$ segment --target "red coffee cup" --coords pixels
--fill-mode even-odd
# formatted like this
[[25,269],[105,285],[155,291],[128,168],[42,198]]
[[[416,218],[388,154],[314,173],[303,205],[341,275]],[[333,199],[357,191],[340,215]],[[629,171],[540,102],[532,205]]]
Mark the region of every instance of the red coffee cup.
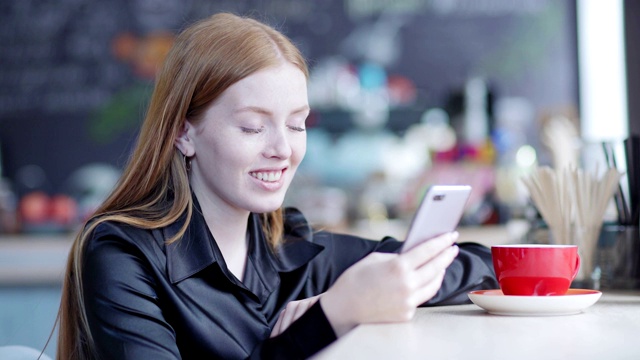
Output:
[[577,245],[516,244],[518,245],[500,245],[491,247],[494,269],[503,294],[507,295],[538,296],[564,295],[568,290],[580,267],[580,261]]

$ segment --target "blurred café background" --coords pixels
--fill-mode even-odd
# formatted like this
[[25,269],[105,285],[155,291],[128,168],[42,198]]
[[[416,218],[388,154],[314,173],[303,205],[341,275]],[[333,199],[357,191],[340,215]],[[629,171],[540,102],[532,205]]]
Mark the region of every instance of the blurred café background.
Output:
[[[629,0],[334,0],[312,1],[280,0],[41,0],[1,1],[0,6],[0,277],[0,345],[20,343],[41,349],[54,323],[66,250],[76,230],[114,185],[134,143],[157,69],[181,27],[215,12],[226,11],[258,17],[283,31],[301,48],[310,64],[309,99],[313,110],[307,122],[308,152],[285,202],[303,210],[314,225],[379,239],[387,235],[402,237],[424,190],[431,184],[471,184],[474,190],[461,224],[461,229],[491,229],[510,237],[527,237],[539,218],[520,179],[538,165],[551,165],[560,158],[575,156],[586,165],[606,167],[600,145],[609,142],[622,159],[622,141],[631,134],[640,134],[640,103],[631,101],[640,91],[639,68],[626,65],[640,62],[640,3]],[[55,340],[46,352],[53,355]]]

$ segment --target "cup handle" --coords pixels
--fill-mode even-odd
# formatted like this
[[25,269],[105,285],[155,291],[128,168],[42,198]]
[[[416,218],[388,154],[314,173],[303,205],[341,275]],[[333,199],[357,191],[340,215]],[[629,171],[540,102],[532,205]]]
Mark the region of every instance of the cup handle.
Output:
[[579,271],[581,263],[580,255],[578,254],[577,253],[576,260],[575,269],[572,278],[572,280],[575,279]]

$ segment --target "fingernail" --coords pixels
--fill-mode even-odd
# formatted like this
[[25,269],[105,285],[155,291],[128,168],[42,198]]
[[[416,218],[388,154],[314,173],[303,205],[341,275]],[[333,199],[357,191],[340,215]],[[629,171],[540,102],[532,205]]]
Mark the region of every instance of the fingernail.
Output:
[[454,252],[458,252],[459,250],[458,246],[454,244],[454,245],[451,246],[451,251]]
[[456,231],[455,231],[451,233],[451,240],[456,241],[459,237],[459,233]]

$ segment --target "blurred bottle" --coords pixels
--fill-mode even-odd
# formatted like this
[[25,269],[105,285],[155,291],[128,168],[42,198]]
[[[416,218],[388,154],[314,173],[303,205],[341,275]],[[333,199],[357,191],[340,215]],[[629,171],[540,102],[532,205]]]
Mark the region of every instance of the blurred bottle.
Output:
[[11,184],[8,179],[4,178],[3,165],[2,149],[0,145],[0,234],[5,233],[14,233],[18,232],[19,228],[17,217],[17,203],[16,196],[12,189]]
[[22,196],[18,204],[18,217],[21,227],[21,231],[29,233],[52,233],[67,232],[75,229],[75,226],[79,223],[77,205],[76,201],[71,197],[65,194],[55,194],[51,196],[40,190],[35,190],[29,192]]
[[0,178],[0,233],[15,233],[19,231],[19,228],[16,211],[17,205],[16,197],[12,190],[9,181],[3,178]]
[[487,87],[483,79],[479,78],[471,78],[465,85],[464,109],[465,113],[464,118],[463,137],[467,145],[475,147],[482,147],[486,142],[489,136],[490,127],[489,122],[488,105],[489,96]]

